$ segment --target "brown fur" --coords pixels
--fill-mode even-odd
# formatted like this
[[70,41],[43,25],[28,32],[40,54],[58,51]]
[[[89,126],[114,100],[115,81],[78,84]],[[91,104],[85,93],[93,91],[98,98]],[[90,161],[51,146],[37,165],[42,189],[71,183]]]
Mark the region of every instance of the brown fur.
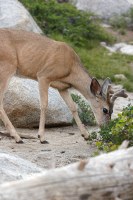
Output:
[[71,87],[75,88],[84,95],[86,99],[90,101],[93,110],[97,120],[99,124],[104,123],[106,120],[103,115],[102,110],[103,106],[107,106],[106,102],[99,98],[98,102],[94,95],[99,91],[95,90],[93,95],[90,90],[90,87],[92,80],[82,66],[79,58],[72,48],[63,42],[58,42],[41,35],[29,32],[17,30],[5,29],[0,29],[0,110],[1,118],[5,124],[11,135],[15,138],[16,142],[21,142],[21,139],[17,133],[15,129],[8,118],[3,108],[3,99],[4,93],[12,76],[15,74],[39,81],[40,101],[40,106],[41,110],[39,130],[38,134],[42,143],[45,142],[44,132],[45,116],[45,111],[47,106],[48,100],[48,89],[50,85],[53,87],[58,89],[61,95],[66,102],[68,106],[72,112],[74,117],[83,136],[87,139],[87,132],[85,129],[78,116],[77,110],[75,105],[68,93],[67,89]]

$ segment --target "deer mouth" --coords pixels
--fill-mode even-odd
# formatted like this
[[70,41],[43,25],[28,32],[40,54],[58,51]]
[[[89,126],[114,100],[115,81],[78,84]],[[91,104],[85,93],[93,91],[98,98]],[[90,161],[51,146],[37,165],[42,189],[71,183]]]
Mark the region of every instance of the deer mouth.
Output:
[[102,122],[99,124],[100,128],[105,125],[106,125],[110,122],[111,118],[111,115],[110,114],[106,114],[104,118],[103,122]]
[[104,123],[109,123],[109,122],[111,119],[111,115],[109,114],[106,115],[106,121],[105,119],[106,122]]

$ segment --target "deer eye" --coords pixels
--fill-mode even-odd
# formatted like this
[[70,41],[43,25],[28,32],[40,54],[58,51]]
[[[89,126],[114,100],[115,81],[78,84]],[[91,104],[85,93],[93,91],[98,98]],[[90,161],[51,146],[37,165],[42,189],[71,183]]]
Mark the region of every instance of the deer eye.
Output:
[[103,111],[106,115],[108,113],[108,109],[104,108],[103,107]]

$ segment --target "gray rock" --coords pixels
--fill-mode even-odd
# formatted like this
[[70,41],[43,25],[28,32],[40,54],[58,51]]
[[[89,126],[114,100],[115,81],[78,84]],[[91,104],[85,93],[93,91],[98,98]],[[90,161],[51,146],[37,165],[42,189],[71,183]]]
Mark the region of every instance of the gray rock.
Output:
[[114,77],[115,79],[120,80],[126,80],[127,79],[125,75],[123,74],[115,74]]
[[4,153],[0,153],[0,184],[5,183],[3,182],[8,182],[23,179],[29,176],[39,173],[46,171],[38,167],[34,164],[27,160],[21,158],[17,156],[15,156],[8,154]]
[[108,19],[115,15],[120,15],[127,12],[130,8],[132,5],[132,3],[130,3],[130,0],[73,0],[73,1],[78,9],[88,11],[90,11],[94,13],[100,17],[104,19]]
[[133,1],[131,0],[126,0],[131,4],[133,4]]
[[118,118],[118,114],[122,112],[123,108],[127,107],[129,104],[133,105],[133,93],[129,93],[127,92],[125,93],[129,96],[126,98],[124,98],[120,97],[116,99],[114,106],[114,111],[112,115],[112,119],[116,118],[117,116]]
[[[34,127],[38,127],[39,123],[40,113],[40,106],[39,97],[38,82],[28,79],[24,79],[16,77],[13,77],[8,88],[8,90],[5,95],[4,100],[4,106],[5,110],[12,122],[16,127],[30,127],[30,128]],[[59,125],[63,124],[64,125],[70,124],[72,121],[72,116],[68,108],[63,100],[55,89],[50,88],[49,90],[49,94],[48,107],[46,114],[46,125],[52,126]]]
[[[34,127],[38,126],[39,120],[39,115],[40,111],[39,106],[39,96],[38,91],[37,82],[30,80],[15,78],[13,78],[11,82],[7,93],[4,99],[4,105],[9,117],[15,126],[20,127]],[[14,28],[21,29],[38,33],[42,33],[42,32],[29,13],[24,7],[18,0],[0,0],[0,28]],[[46,124],[49,125],[70,124],[72,120],[72,116],[66,105],[56,90],[50,88],[49,93],[49,104],[46,116]]]
[[18,0],[0,0],[0,28],[15,28],[24,30],[31,31],[38,33],[42,33],[41,29],[38,26],[33,19],[29,13],[24,7]]
[[124,54],[131,55],[133,55],[133,45],[130,45],[126,44],[125,46],[120,49],[120,52]]
[[133,55],[133,45],[131,45],[124,43],[119,43],[115,44],[112,46],[106,46],[108,45],[104,42],[101,42],[101,45],[107,49],[111,52],[113,53],[114,52],[118,52],[129,55]]

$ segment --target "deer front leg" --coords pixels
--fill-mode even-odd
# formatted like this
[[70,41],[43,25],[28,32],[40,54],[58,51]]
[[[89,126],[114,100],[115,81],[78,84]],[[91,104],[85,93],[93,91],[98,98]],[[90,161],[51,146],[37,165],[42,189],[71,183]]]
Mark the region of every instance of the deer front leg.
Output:
[[[9,65],[6,64],[8,63],[2,64],[0,62],[0,70],[1,68],[0,73],[0,118],[3,122],[5,126],[8,130],[10,134],[10,136],[11,136],[15,139],[16,143],[23,143],[22,139],[20,137],[17,133],[14,127],[8,117],[3,107],[3,100],[4,94],[8,86],[10,80],[13,74],[13,69],[11,68],[15,68],[13,66]],[[4,67],[4,71],[3,69]]]
[[14,127],[7,116],[4,110],[2,105],[0,105],[0,115],[3,122],[5,126],[8,130],[10,134],[10,136],[14,138],[17,144],[18,143],[23,143],[22,139],[20,137],[17,133]]
[[77,124],[77,125],[81,132],[81,134],[84,138],[86,141],[89,137],[89,134],[87,130],[86,130],[79,117],[78,114],[77,108],[75,102],[74,103],[68,91],[67,90],[63,90],[58,92],[60,93],[60,94],[66,103],[72,113],[73,116]]
[[40,100],[40,111],[41,109],[40,118],[39,129],[38,134],[38,138],[40,138],[40,142],[43,144],[48,143],[45,139],[45,113],[47,108],[48,102],[48,92],[49,84],[47,80],[42,78],[39,78],[38,80],[39,84]]

